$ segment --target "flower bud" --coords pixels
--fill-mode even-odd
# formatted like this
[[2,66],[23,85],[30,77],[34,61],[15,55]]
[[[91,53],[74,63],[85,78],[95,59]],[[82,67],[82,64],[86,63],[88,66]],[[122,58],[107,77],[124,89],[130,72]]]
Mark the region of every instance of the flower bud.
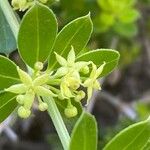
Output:
[[26,92],[27,88],[24,84],[15,84],[17,85],[13,85],[6,89],[5,90],[5,91],[15,93],[17,94],[24,93]]
[[43,69],[43,63],[41,62],[36,62],[34,66],[34,69],[39,71]]
[[49,108],[48,107],[47,103],[41,102],[38,107],[40,111],[45,111]]
[[70,106],[72,107],[67,107],[64,111],[65,114],[67,118],[71,118],[76,116],[78,113],[77,108],[74,106]]
[[18,115],[22,118],[28,118],[30,116],[31,112],[30,110],[26,109],[22,106],[20,107],[19,107],[18,111]]
[[16,97],[16,101],[20,104],[23,105],[24,103],[24,95],[19,95]]

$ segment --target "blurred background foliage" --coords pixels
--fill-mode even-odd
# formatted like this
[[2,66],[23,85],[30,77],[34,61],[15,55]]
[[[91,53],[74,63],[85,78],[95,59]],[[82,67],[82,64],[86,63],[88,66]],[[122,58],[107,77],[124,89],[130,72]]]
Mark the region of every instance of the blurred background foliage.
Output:
[[[92,37],[88,45],[87,49],[110,48],[118,50],[121,55],[120,62],[117,69],[107,77],[102,80],[103,81],[102,85],[103,89],[101,92],[96,92],[92,98],[92,102],[87,109],[94,114],[98,122],[99,132],[99,145],[98,150],[101,150],[104,145],[121,130],[131,124],[147,118],[150,113],[150,39],[150,0],[70,0],[62,0],[58,1],[50,0],[47,5],[53,10],[57,17],[59,24],[59,30],[66,24],[75,18],[86,15],[90,12],[94,27]],[[46,113],[41,113],[34,109],[36,116],[35,116],[25,121],[18,119],[11,124],[11,127],[16,135],[21,139],[22,143],[30,143],[26,150],[36,148],[41,150],[49,149],[49,143],[52,150],[61,150],[62,148],[53,126]],[[4,55],[8,55],[11,59],[20,64],[24,65],[17,52],[16,45],[12,34],[8,24],[0,9],[0,52]],[[0,149],[9,149],[8,141],[12,140],[5,130],[1,136],[4,140],[0,142]],[[21,18],[25,14],[18,11],[16,15]],[[14,144],[10,142],[10,149],[15,149]],[[42,143],[40,146],[34,145],[31,143]],[[23,144],[18,143],[19,147],[24,148]],[[32,145],[32,148],[29,146]]]

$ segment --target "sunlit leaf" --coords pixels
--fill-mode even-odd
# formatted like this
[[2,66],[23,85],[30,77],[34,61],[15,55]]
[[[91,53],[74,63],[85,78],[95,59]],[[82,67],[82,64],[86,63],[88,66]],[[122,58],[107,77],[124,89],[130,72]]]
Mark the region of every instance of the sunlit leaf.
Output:
[[148,141],[150,137],[150,119],[145,120],[147,121],[143,121],[132,125],[123,130],[118,134],[108,143],[104,149],[105,150],[136,150],[142,150],[142,149]]
[[106,64],[103,71],[100,76],[101,77],[106,75],[111,72],[112,72],[113,69],[117,66],[120,56],[120,55],[117,51],[108,49],[97,49],[99,50],[94,50],[86,53],[78,57],[77,60],[78,61],[82,60],[83,61],[92,61],[98,66],[102,65],[104,62],[104,60]]
[[74,20],[65,26],[59,33],[56,39],[56,41],[52,52],[49,58],[49,69],[57,68],[58,64],[55,57],[54,51],[58,53],[60,55],[64,57],[66,57],[71,48],[71,46],[73,46],[76,54],[77,56],[86,45],[89,40],[92,30],[92,23],[89,15],[83,17],[81,17]]
[[11,93],[1,93],[0,96],[0,123],[6,119],[12,112],[16,107],[17,105],[17,103],[15,99],[15,95]]
[[45,62],[45,61],[49,55],[54,43],[56,37],[57,29],[57,24],[56,19],[53,12],[47,7],[41,4],[37,3],[24,15],[24,16],[22,20],[19,32],[18,41],[18,45],[20,53],[23,59],[29,66],[33,67],[36,61],[37,62],[38,61]]
[[97,127],[95,118],[91,115],[87,113],[84,112],[79,119],[74,128],[71,136],[70,149],[68,150],[97,150]]
[[7,58],[3,56],[0,56],[0,90],[4,90],[3,89],[8,87],[12,85],[13,84],[18,83],[19,81],[18,72],[17,74],[16,66],[12,61]]

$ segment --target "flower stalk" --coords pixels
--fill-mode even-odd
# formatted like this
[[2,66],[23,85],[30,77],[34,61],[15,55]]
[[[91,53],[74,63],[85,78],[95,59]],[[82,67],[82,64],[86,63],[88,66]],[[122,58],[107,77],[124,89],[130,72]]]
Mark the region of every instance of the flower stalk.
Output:
[[70,141],[70,137],[65,125],[60,113],[54,100],[52,97],[43,97],[44,102],[48,104],[48,109],[47,109],[50,116],[53,122],[59,137],[63,146],[64,150],[68,150]]

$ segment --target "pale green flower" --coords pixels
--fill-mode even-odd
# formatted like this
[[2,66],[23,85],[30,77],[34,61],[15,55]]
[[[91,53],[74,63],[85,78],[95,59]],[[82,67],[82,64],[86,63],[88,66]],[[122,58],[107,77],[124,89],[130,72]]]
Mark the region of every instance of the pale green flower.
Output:
[[[47,109],[47,104],[46,104],[40,100],[40,96],[49,96],[56,97],[57,95],[52,92],[52,91],[47,88],[46,87],[45,85],[49,79],[49,74],[45,73],[41,75],[40,75],[34,79],[28,74],[22,70],[18,67],[17,68],[18,74],[22,83],[13,85],[6,89],[5,90],[5,91],[14,93],[18,95],[16,99],[19,104],[23,105],[18,110],[18,115],[23,118],[25,118],[29,116],[30,114],[30,110],[32,106],[33,102],[35,98],[35,96],[38,96],[39,104],[39,108],[42,112],[43,111]],[[40,69],[42,68],[41,66]]]
[[87,101],[87,105],[88,103],[90,98],[91,98],[93,91],[93,89],[97,89],[100,90],[101,89],[100,84],[97,79],[100,75],[101,74],[106,63],[104,62],[98,69],[97,67],[93,62],[92,65],[92,70],[90,74],[90,77],[86,80],[85,81],[83,85],[85,87],[87,87],[87,98],[88,96]]
[[58,62],[62,67],[59,68],[54,75],[57,79],[58,78],[62,77],[61,78],[60,88],[62,97],[66,98],[67,99],[74,97],[75,97],[75,91],[80,87],[81,83],[80,75],[80,71],[86,73],[88,73],[89,67],[88,69],[88,65],[92,62],[87,62],[83,61],[75,62],[75,54],[73,46],[68,54],[67,59],[61,56],[56,53],[55,52],[56,58]]
[[30,1],[24,0],[12,0],[11,3],[14,9],[15,10],[24,11],[29,8],[34,4],[34,1],[33,0],[29,2]]
[[56,58],[58,62],[62,67],[59,68],[55,74],[55,76],[60,77],[65,75],[69,72],[71,71],[76,72],[80,77],[79,73],[81,71],[82,73],[84,69],[85,70],[86,68],[86,73],[88,73],[88,65],[92,62],[87,62],[83,61],[75,62],[75,52],[73,46],[68,54],[67,59],[66,59],[55,52]]

